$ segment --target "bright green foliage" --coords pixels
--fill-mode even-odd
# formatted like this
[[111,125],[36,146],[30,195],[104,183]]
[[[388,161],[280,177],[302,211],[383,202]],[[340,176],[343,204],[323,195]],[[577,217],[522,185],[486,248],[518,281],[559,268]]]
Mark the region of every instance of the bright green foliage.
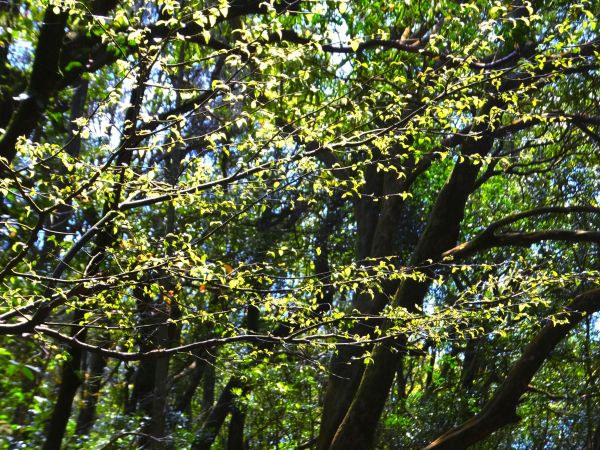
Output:
[[[47,427],[59,415],[60,389],[74,375],[73,406],[62,439],[64,448],[209,448],[313,448],[329,410],[326,394],[336,380],[335,354],[354,367],[362,388],[343,395],[369,397],[369,374],[379,371],[382,348],[395,355],[385,405],[369,446],[394,449],[422,447],[485,408],[528,344],[546,328],[582,321],[541,365],[518,404],[519,424],[477,438],[476,448],[582,448],[600,443],[597,373],[599,346],[594,304],[563,314],[571,299],[598,287],[600,127],[598,1],[455,2],[168,0],[153,2],[38,0],[0,3],[0,384],[0,440],[5,448],[38,448],[50,439]],[[380,417],[378,408],[363,411],[358,400],[348,411]],[[81,423],[86,406],[94,415]],[[225,415],[212,423],[222,405]]]

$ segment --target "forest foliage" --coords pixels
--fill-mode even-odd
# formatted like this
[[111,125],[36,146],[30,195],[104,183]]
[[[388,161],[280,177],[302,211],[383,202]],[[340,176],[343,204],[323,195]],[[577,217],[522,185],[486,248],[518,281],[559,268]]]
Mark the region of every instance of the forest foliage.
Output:
[[0,0],[0,442],[4,448],[287,449],[523,448],[600,449],[599,325],[593,314],[600,309],[600,139],[599,4],[597,0],[486,1],[207,0]]

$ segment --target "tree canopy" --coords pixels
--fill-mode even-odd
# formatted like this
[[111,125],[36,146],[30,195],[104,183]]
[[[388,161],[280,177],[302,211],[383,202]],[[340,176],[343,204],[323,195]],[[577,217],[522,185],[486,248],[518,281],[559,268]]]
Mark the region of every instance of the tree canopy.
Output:
[[597,0],[492,1],[204,0],[5,0],[0,2],[0,387],[0,441],[4,448],[80,449],[402,449],[521,448],[600,449],[600,324],[593,314],[600,309],[600,42]]

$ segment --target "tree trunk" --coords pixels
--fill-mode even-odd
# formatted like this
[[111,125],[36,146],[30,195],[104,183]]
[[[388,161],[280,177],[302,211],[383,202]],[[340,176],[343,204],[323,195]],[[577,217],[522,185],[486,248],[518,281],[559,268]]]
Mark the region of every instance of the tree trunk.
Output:
[[89,433],[96,419],[96,406],[99,398],[102,381],[102,376],[107,363],[106,358],[101,355],[96,353],[88,354],[89,367],[85,374],[84,388],[81,394],[81,405],[77,421],[75,434],[81,436],[85,435]]
[[366,368],[355,396],[329,448],[331,450],[367,449],[372,448],[372,442],[379,419],[387,398],[389,388],[393,382],[397,367],[398,357],[390,348],[383,346],[377,346],[374,351],[373,356],[375,363]]
[[246,447],[244,441],[244,432],[245,412],[240,409],[239,407],[235,406],[232,411],[229,426],[227,444],[227,450],[245,450]]
[[[169,357],[144,359],[140,361],[134,377],[134,385],[127,413],[141,412],[146,419],[138,441],[139,448],[148,449],[162,449],[167,443],[164,435],[165,427],[165,419],[166,391]],[[139,339],[139,346],[141,351],[149,351],[154,349],[168,346],[168,334],[166,305],[162,299],[153,300],[141,287],[134,290],[137,301],[141,328]]]
[[[398,350],[380,344],[373,352],[373,363],[366,368],[358,389],[346,414],[336,433],[330,449],[365,449],[372,448],[377,425],[394,378],[399,356]],[[410,261],[411,268],[428,259],[438,260],[442,252],[455,246],[468,197],[474,188],[480,167],[466,160],[456,164],[447,183],[440,192],[430,215],[427,226],[422,235]],[[409,279],[401,284],[393,299],[393,305],[403,307],[412,312],[417,312],[416,306],[421,304],[429,288],[430,281],[420,282]],[[490,151],[493,140],[483,139],[475,143],[465,144],[462,153],[467,156],[476,153],[484,155]]]
[[228,414],[235,405],[236,395],[233,393],[238,389],[245,389],[246,385],[238,377],[232,377],[223,390],[218,400],[211,410],[203,424],[191,448],[193,450],[210,450],[219,431]]
[[[80,349],[72,348],[68,351],[69,357],[61,366],[61,379],[58,394],[51,417],[47,424],[45,441],[42,450],[60,450],[62,442],[71,413],[74,398],[81,383],[80,371],[83,353]],[[79,310],[74,313],[73,322],[76,324],[83,319],[83,312]],[[82,340],[86,337],[81,335],[86,333],[79,327],[74,327],[72,335],[78,334]]]
[[[355,214],[357,225],[356,257],[359,262],[369,257],[397,256],[412,243],[407,238],[400,242],[397,236],[402,209],[405,205],[401,197],[396,194],[406,191],[432,161],[424,159],[418,168],[413,159],[409,158],[405,167],[397,166],[398,170],[408,171],[406,178],[400,179],[396,175],[379,173],[374,165],[369,165],[365,170],[365,186],[362,192],[363,196],[355,203]],[[358,359],[365,350],[342,347],[334,356],[330,364],[330,375],[328,380],[321,419],[321,423],[316,449],[327,450],[350,405],[358,387],[365,368],[363,363]],[[374,298],[359,292],[353,300],[353,306],[362,314],[376,314],[382,310],[399,286],[397,281],[383,282],[383,292],[376,294]],[[361,334],[368,334],[372,328],[359,324],[353,332]],[[402,147],[394,146],[393,154],[402,153]],[[371,197],[383,196],[384,200],[375,202]]]
[[175,404],[175,410],[181,413],[191,415],[191,403],[195,393],[199,386],[205,371],[206,363],[201,357],[198,357],[192,370],[192,372],[189,377],[190,379],[188,384],[184,389],[179,398]]

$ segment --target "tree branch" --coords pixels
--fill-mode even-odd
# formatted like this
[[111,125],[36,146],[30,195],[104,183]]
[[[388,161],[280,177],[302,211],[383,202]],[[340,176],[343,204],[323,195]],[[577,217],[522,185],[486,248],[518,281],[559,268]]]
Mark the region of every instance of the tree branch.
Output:
[[571,206],[569,207],[541,207],[513,214],[492,223],[477,237],[444,252],[441,257],[464,258],[478,252],[487,250],[491,248],[505,246],[515,246],[528,247],[536,243],[547,240],[552,240],[572,242],[585,242],[600,243],[600,232],[583,230],[546,230],[531,232],[511,232],[496,234],[498,229],[526,218],[552,214],[587,213],[600,214],[600,208],[589,206]]
[[465,448],[482,440],[501,428],[519,420],[516,410],[522,395],[526,392],[533,377],[542,365],[548,358],[558,343],[587,315],[600,310],[600,289],[593,289],[578,296],[558,314],[554,321],[543,327],[524,350],[520,358],[516,361],[505,380],[493,397],[486,405],[480,413],[457,427],[443,434],[427,446],[426,450],[434,450]]

